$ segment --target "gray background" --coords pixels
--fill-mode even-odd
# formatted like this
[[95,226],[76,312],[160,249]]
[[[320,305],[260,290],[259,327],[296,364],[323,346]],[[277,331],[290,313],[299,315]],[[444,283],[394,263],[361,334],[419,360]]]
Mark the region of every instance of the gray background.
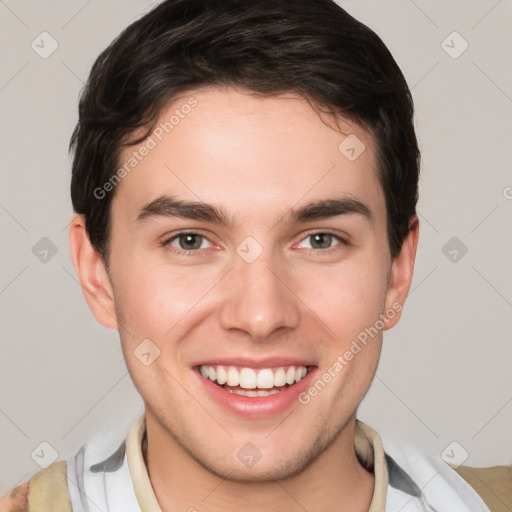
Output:
[[[381,363],[374,382],[360,410],[360,418],[383,434],[390,433],[474,466],[512,464],[512,343],[512,184],[510,140],[512,133],[511,1],[346,0],[339,3],[380,35],[402,68],[411,87],[417,108],[416,124],[423,157],[419,210],[421,225],[420,242],[413,284],[400,324],[386,335]],[[77,117],[77,97],[95,57],[125,26],[148,10],[153,3],[145,0],[85,1],[58,1],[0,0],[1,65],[0,70],[1,159],[0,216],[2,238],[0,276],[0,434],[0,495],[40,469],[36,453],[66,458],[91,436],[105,429],[115,429],[121,437],[144,408],[126,370],[117,333],[98,325],[86,306],[69,254],[68,225],[72,212],[69,194],[70,165],[66,147]],[[50,50],[52,41],[41,32],[47,31],[59,46],[51,55],[43,59],[39,53]],[[469,46],[461,55],[465,40]]]

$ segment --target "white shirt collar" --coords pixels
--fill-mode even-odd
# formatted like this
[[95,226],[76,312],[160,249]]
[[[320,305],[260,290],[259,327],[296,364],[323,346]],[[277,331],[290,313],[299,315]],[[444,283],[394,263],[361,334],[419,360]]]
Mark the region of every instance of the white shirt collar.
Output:
[[[368,512],[381,512],[385,509],[388,484],[388,473],[385,459],[385,455],[381,440],[376,432],[357,419],[355,433],[355,448],[357,457],[365,467],[373,472],[375,479],[373,498]],[[142,443],[146,430],[146,420],[144,413],[133,424],[127,437],[126,454],[135,494],[142,512],[162,512],[159,505],[149,478],[142,451]]]

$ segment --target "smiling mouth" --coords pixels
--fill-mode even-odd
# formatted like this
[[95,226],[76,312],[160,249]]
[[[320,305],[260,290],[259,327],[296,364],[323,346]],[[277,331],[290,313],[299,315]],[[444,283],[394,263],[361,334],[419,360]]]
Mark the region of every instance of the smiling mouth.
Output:
[[254,369],[246,367],[229,366],[221,365],[201,365],[196,368],[203,377],[228,392],[242,396],[253,397],[264,397],[277,394],[287,389],[300,381],[308,374],[312,367],[295,365],[283,366],[272,368],[266,368]]

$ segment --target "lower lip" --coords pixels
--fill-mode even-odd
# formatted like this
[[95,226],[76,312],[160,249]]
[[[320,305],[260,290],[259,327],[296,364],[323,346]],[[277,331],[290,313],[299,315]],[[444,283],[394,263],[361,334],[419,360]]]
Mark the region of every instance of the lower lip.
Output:
[[277,394],[260,397],[249,397],[235,394],[228,391],[205,378],[199,372],[197,368],[193,370],[207,394],[217,403],[229,412],[239,417],[248,418],[266,418],[274,416],[284,412],[298,402],[298,395],[303,392],[309,387],[316,369],[317,368],[311,368],[306,376],[300,381],[290,386]]

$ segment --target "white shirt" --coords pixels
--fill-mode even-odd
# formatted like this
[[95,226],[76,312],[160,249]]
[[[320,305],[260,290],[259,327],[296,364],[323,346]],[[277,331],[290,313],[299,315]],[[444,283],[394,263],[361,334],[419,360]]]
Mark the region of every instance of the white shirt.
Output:
[[[437,455],[422,452],[410,445],[381,439],[377,433],[357,419],[355,433],[355,448],[359,461],[374,474],[375,480],[374,492],[369,512],[491,512],[476,492],[451,468]],[[142,453],[142,443],[146,430],[145,414],[142,414],[133,424],[126,438],[120,440],[118,435],[108,432],[97,435],[84,444],[76,454],[67,460],[67,470],[68,486],[73,512],[161,512],[151,484]]]

